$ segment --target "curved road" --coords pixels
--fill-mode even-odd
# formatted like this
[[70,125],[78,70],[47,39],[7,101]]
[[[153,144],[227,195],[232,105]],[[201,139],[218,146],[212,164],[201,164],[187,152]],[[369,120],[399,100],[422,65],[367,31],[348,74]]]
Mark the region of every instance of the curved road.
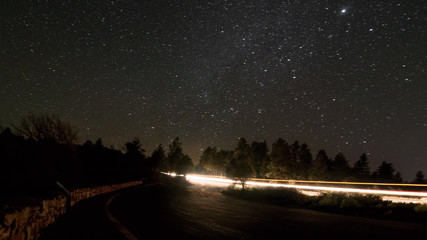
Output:
[[[272,239],[294,237],[303,238],[354,239],[366,238],[395,239],[406,239],[425,235],[427,226],[419,224],[372,219],[326,213],[303,209],[291,208],[237,199],[223,195],[216,190],[212,190],[193,187],[186,188],[180,185],[158,184],[160,185],[145,186],[127,189],[119,192],[108,207],[109,212],[138,239],[165,239],[169,238],[182,239]],[[92,204],[104,205],[113,194],[98,197],[86,206],[86,211],[70,214],[77,222],[82,221],[88,224],[96,224],[92,230],[87,225],[83,231],[78,229],[86,224],[77,225],[72,222],[64,223],[61,230],[61,222],[54,225],[57,231],[49,230],[43,239],[127,239],[121,235],[111,222],[105,221],[107,218],[105,212],[100,211],[95,214],[95,208]],[[59,237],[65,228],[74,233],[75,238],[71,237],[69,232],[66,237]],[[99,217],[88,217],[88,211]],[[101,224],[91,221],[101,221]],[[70,219],[69,215],[64,219]]]
[[[178,189],[162,185],[130,190],[119,195],[113,202],[111,208],[114,215],[139,239],[164,239],[168,238],[189,239],[258,239],[277,238],[277,236],[290,237],[288,236],[311,238],[324,236],[330,239],[357,238],[367,237],[371,239],[377,237],[384,239],[407,239],[412,236],[424,236],[427,229],[425,225],[381,220],[333,214],[303,209],[291,208],[242,200],[222,195],[217,191],[192,187],[185,189]],[[157,196],[152,198],[148,196]]]

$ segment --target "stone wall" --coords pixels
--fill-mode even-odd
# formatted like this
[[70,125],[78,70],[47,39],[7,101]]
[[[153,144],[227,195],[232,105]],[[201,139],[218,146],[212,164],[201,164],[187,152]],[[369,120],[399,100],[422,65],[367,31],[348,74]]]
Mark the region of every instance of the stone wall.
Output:
[[[45,228],[66,212],[66,208],[67,200],[65,196],[58,196],[54,198],[43,200],[38,206],[28,206],[10,213],[4,214],[0,220],[0,240],[31,240],[39,238],[40,230]],[[137,185],[143,183],[140,181],[90,188],[77,189],[71,192],[71,207],[80,201],[97,195],[114,191],[124,188]]]

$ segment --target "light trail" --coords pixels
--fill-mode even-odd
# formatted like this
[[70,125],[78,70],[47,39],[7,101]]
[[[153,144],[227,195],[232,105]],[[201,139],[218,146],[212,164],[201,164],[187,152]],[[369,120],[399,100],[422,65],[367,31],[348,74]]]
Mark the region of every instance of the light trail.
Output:
[[[277,180],[271,180],[274,182],[265,182],[261,182],[257,179],[253,179],[244,183],[248,186],[263,187],[273,187],[292,188],[300,190],[302,193],[306,194],[310,192],[310,195],[317,195],[312,191],[318,192],[322,192],[326,191],[333,192],[352,193],[367,194],[380,195],[385,200],[396,202],[400,202],[427,203],[427,192],[421,191],[412,191],[390,190],[367,189],[323,186],[301,185],[277,183]],[[238,184],[238,181],[218,176],[211,176],[190,174],[185,177],[191,183],[201,185],[216,187],[226,187],[232,184]],[[311,181],[304,181],[304,183],[330,183],[335,184],[340,182]],[[375,183],[363,183],[363,185],[378,185]],[[406,185],[400,184],[397,186],[408,186]],[[384,183],[381,185],[388,185]]]
[[328,181],[321,181],[301,180],[294,180],[274,179],[265,179],[253,178],[249,178],[249,180],[258,181],[280,182],[297,183],[309,183],[328,184],[332,184],[353,185],[368,185],[373,186],[371,185],[386,186],[395,186],[414,187],[427,187],[427,184],[417,184],[397,183],[380,183],[360,182],[348,182]]
[[407,191],[384,190],[363,189],[355,188],[328,187],[319,186],[301,185],[284,184],[274,183],[257,182],[251,181],[247,181],[246,184],[254,186],[277,187],[292,188],[308,190],[327,191],[341,192],[356,193],[374,194],[383,195],[393,195],[406,196],[423,197],[427,197],[427,192]]
[[207,186],[214,187],[227,187],[231,185],[232,184],[236,183],[236,181],[226,178],[218,176],[211,176],[207,177],[202,175],[195,175],[191,174],[186,176],[187,181],[194,184]]

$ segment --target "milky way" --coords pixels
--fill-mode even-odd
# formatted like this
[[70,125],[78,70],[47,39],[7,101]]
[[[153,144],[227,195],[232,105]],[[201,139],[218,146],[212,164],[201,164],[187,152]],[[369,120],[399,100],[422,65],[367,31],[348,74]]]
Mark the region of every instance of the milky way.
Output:
[[81,140],[102,138],[105,145],[120,148],[128,141],[138,136],[149,153],[159,142],[166,145],[176,136],[180,136],[186,150],[196,163],[201,151],[209,145],[233,150],[239,136],[244,137],[250,142],[266,140],[270,146],[279,136],[290,142],[297,140],[308,143],[314,154],[323,147],[331,157],[341,150],[353,164],[364,151],[368,153],[372,171],[383,161],[392,162],[407,180],[413,179],[417,170],[427,171],[427,100],[426,55],[427,4],[423,1],[243,1],[1,1],[0,6],[0,126],[9,126],[29,112],[58,114],[79,127]]

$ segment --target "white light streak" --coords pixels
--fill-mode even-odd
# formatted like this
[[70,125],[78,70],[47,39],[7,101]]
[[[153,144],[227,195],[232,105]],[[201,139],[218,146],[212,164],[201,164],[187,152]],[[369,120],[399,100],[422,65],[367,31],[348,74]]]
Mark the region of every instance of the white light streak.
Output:
[[205,186],[218,187],[227,187],[236,182],[233,180],[221,177],[215,176],[208,177],[200,175],[187,175],[186,178],[186,180],[193,184],[201,185]]
[[353,188],[330,187],[319,186],[301,185],[284,184],[260,182],[249,181],[245,184],[254,186],[277,187],[292,188],[308,190],[327,191],[339,192],[356,193],[372,194],[383,195],[391,195],[404,196],[423,197],[427,197],[427,192],[406,191],[384,190],[363,189]]
[[163,174],[168,175],[173,177],[180,176],[178,177],[182,177],[185,175],[181,174],[177,174],[174,172],[160,172]]
[[[380,195],[385,200],[396,202],[417,203],[427,203],[427,192],[419,191],[384,190],[372,189],[367,189],[344,187],[338,187],[318,186],[286,183],[288,184],[273,182],[259,181],[252,179],[246,182],[246,186],[265,187],[273,187],[292,188],[300,190],[303,193],[309,195],[317,195],[317,192],[322,192],[326,191],[333,192],[351,193],[368,194]],[[186,176],[187,181],[193,184],[198,185],[221,187],[226,187],[232,184],[238,183],[238,181],[219,176],[211,176],[190,174]],[[302,182],[319,183],[324,184],[331,183],[336,184],[340,182],[311,181],[299,181]],[[373,183],[358,183],[360,184],[376,186],[374,185],[388,185],[384,183],[379,184]],[[405,186],[405,184],[390,184],[392,185]],[[347,182],[343,184],[358,184],[356,183],[349,183]],[[173,176],[173,172],[168,174]],[[277,181],[276,179],[271,181]],[[291,181],[285,180],[291,182]]]

